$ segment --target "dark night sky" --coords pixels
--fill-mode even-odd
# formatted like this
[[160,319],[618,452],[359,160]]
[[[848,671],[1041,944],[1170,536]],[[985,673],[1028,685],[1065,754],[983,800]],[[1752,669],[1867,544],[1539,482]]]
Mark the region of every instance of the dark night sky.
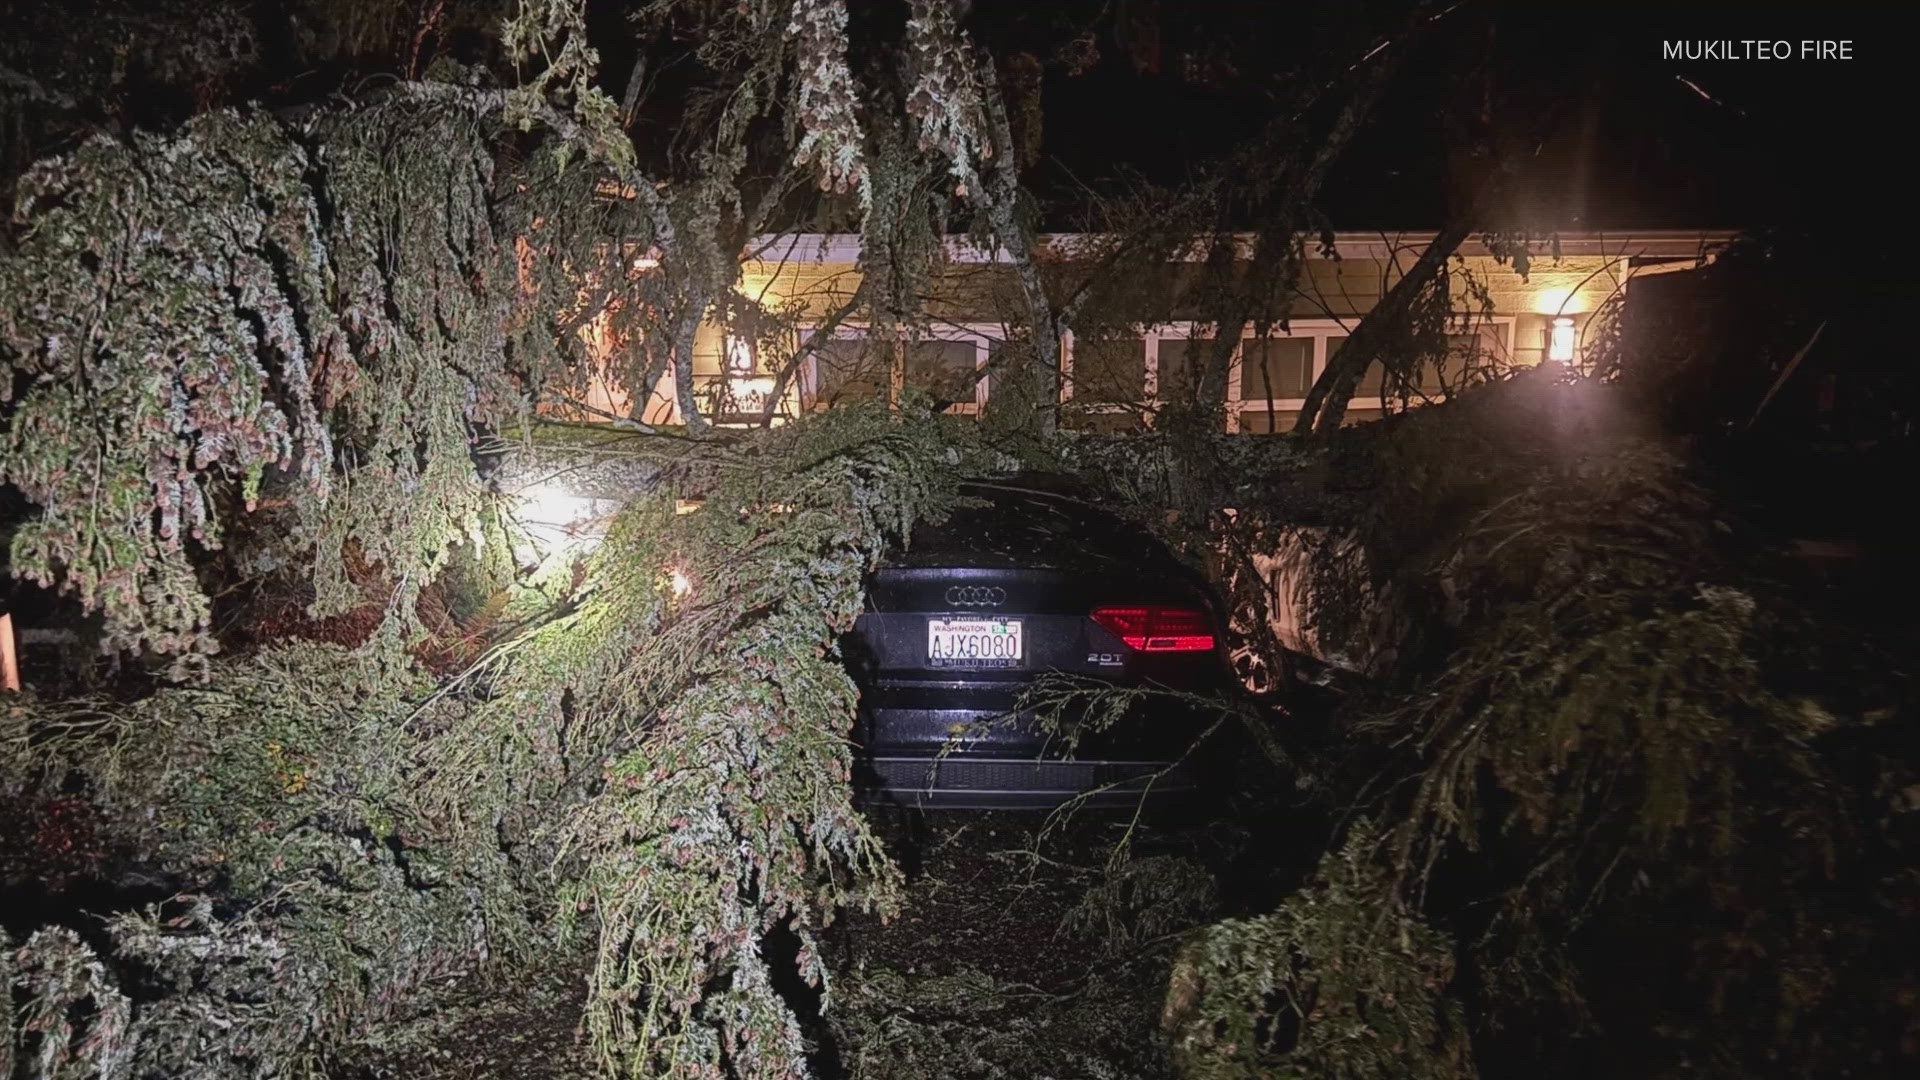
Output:
[[[1461,56],[1491,16],[1506,123],[1532,124],[1544,137],[1505,213],[1512,224],[1572,228],[1788,225],[1852,229],[1871,221],[1884,230],[1903,206],[1894,197],[1918,100],[1906,77],[1912,45],[1897,4],[1487,3],[1460,6],[1409,60],[1373,122],[1344,157],[1321,203],[1341,228],[1431,226],[1446,212],[1449,166],[1438,98],[1457,78]],[[1157,180],[1172,181],[1262,123],[1269,107],[1255,93],[1208,91],[1173,76],[1171,62],[1149,75],[1112,55],[1092,73],[1047,79],[1046,175],[1092,182],[1121,162]],[[1178,37],[1180,22],[1230,21],[1254,36],[1239,45],[1260,56],[1260,35],[1271,35],[1276,62],[1318,43],[1298,30],[1311,5],[1265,5],[1258,19],[1229,3],[1162,4],[1159,9],[1162,45]],[[1669,39],[1762,40],[1851,40],[1851,60],[1666,60],[1661,45]],[[994,0],[981,0],[975,20],[999,19]]]

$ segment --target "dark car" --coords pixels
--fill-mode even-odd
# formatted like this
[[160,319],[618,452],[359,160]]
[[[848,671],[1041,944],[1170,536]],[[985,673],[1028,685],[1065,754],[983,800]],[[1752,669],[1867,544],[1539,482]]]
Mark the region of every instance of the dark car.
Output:
[[1144,530],[1099,508],[1096,494],[1059,478],[1026,476],[966,489],[978,503],[959,510],[944,522],[917,530],[906,550],[888,561],[869,582],[867,607],[845,645],[849,663],[862,692],[855,782],[871,797],[916,808],[1048,809],[1078,798],[1081,805],[1112,806],[1176,800],[1195,789],[1194,743],[1216,713],[1192,697],[1163,693],[1139,694],[1113,722],[1089,723],[1084,693],[1042,721],[1025,692],[1051,674],[1045,688],[1141,688],[1217,695],[1232,681],[1220,642],[1220,619],[1203,580]]

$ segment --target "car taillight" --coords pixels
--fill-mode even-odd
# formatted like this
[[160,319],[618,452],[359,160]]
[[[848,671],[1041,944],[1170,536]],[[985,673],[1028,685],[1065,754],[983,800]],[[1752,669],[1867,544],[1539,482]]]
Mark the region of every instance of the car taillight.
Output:
[[1134,649],[1153,652],[1191,652],[1212,650],[1216,643],[1208,613],[1198,608],[1159,606],[1112,606],[1097,608],[1091,614],[1092,619]]

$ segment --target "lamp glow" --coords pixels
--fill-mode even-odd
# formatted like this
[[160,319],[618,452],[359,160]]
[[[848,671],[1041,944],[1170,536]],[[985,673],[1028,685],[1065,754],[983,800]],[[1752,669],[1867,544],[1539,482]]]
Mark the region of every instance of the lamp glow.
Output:
[[1553,318],[1549,334],[1547,358],[1550,362],[1572,363],[1575,358],[1577,333],[1574,318],[1565,315]]
[[1562,286],[1542,289],[1534,294],[1534,311],[1539,314],[1558,317],[1558,316],[1579,314],[1585,310],[1584,298],[1576,288]]
[[746,339],[729,336],[726,341],[726,366],[729,376],[737,378],[751,375],[756,368],[754,343]]
[[522,494],[519,518],[526,524],[564,529],[591,516],[593,501],[552,486],[541,485]]
[[522,561],[537,561],[552,553],[576,552],[599,541],[604,534],[606,519],[617,507],[601,500],[576,494],[550,484],[539,484],[520,492],[515,516],[529,541],[534,545]]
[[728,388],[735,410],[747,414],[756,414],[764,411],[773,394],[775,379],[770,376],[734,377],[728,379]]

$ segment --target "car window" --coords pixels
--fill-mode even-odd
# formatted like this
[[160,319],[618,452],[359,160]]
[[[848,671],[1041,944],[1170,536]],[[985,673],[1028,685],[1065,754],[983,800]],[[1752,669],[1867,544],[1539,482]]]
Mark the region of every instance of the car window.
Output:
[[1139,526],[1098,506],[1090,493],[1069,493],[1053,483],[1047,487],[1012,479],[1002,485],[966,485],[962,493],[980,503],[958,509],[945,521],[916,529],[909,551],[916,557],[973,553],[1046,561],[1076,561],[1092,558],[1138,562],[1160,562],[1166,558],[1162,546]]

